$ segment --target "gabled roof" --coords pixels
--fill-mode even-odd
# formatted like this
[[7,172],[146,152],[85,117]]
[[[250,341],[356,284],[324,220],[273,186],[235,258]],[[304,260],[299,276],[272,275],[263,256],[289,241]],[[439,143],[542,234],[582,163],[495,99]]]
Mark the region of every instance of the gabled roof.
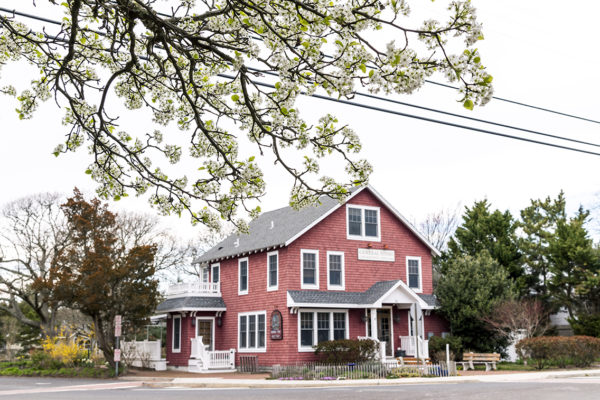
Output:
[[434,295],[418,295],[403,282],[400,280],[392,280],[390,281],[381,281],[377,282],[364,292],[323,291],[307,290],[288,290],[288,307],[315,307],[322,306],[344,308],[359,308],[380,307],[390,293],[396,290],[400,290],[408,295],[412,302],[418,302],[422,308],[427,309],[435,308],[435,302],[429,302],[436,299]]
[[380,201],[412,232],[435,254],[439,256],[439,251],[403,216],[376,191],[370,185],[354,189],[343,204],[328,197],[322,197],[320,205],[306,207],[300,210],[296,210],[291,207],[287,207],[264,213],[249,223],[249,234],[235,234],[231,235],[194,260],[194,263],[205,263],[242,255],[253,252],[257,252],[287,246],[366,188]]
[[189,297],[180,297],[168,299],[160,303],[157,307],[156,312],[158,313],[162,313],[178,311],[226,311],[226,305],[221,297],[210,296],[210,297],[191,296]]

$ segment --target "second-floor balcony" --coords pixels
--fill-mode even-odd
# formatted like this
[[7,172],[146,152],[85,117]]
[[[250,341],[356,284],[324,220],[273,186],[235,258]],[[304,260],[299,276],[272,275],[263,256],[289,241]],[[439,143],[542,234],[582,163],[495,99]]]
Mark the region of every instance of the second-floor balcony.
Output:
[[170,285],[167,291],[167,298],[171,298],[189,296],[216,297],[221,297],[220,287],[220,283],[207,282],[195,281],[197,282],[185,283],[181,283]]

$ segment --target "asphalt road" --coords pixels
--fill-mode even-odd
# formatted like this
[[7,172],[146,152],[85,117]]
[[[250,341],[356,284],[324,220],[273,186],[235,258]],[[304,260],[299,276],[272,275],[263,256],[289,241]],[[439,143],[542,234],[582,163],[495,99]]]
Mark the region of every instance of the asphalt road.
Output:
[[600,399],[600,379],[596,377],[591,378],[570,378],[528,382],[509,382],[430,384],[355,387],[276,389],[227,389],[145,388],[134,382],[27,378],[0,378],[0,399],[36,399],[85,400],[89,399],[132,400],[183,400],[200,398],[214,400],[228,399],[243,400],[330,400],[353,399],[385,400],[406,398],[421,399],[471,399],[500,400],[525,399],[529,400],[542,399],[547,400],[562,399],[575,400]]

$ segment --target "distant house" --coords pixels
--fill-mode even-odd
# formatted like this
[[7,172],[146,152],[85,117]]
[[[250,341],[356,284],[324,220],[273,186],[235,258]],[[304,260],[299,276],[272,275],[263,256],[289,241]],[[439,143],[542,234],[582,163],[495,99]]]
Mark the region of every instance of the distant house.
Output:
[[238,364],[240,356],[250,355],[257,356],[258,364],[266,366],[315,360],[314,347],[318,342],[337,339],[370,337],[380,341],[382,357],[391,357],[399,353],[415,356],[428,356],[428,338],[432,335],[442,335],[448,330],[446,321],[437,315],[432,283],[432,255],[439,253],[421,234],[372,187],[366,186],[353,191],[343,204],[325,197],[321,205],[296,211],[288,207],[265,213],[250,223],[250,235],[232,235],[195,260],[202,272],[198,282],[171,286],[166,300],[158,306],[157,313],[167,314],[167,361],[169,366],[201,371],[211,368],[227,368]]

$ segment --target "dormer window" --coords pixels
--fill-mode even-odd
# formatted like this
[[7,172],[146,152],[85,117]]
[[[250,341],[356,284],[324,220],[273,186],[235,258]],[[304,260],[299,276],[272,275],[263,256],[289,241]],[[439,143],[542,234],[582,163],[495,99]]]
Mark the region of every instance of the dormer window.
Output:
[[353,205],[347,205],[347,239],[362,240],[380,241],[380,211],[378,207],[361,206]]

